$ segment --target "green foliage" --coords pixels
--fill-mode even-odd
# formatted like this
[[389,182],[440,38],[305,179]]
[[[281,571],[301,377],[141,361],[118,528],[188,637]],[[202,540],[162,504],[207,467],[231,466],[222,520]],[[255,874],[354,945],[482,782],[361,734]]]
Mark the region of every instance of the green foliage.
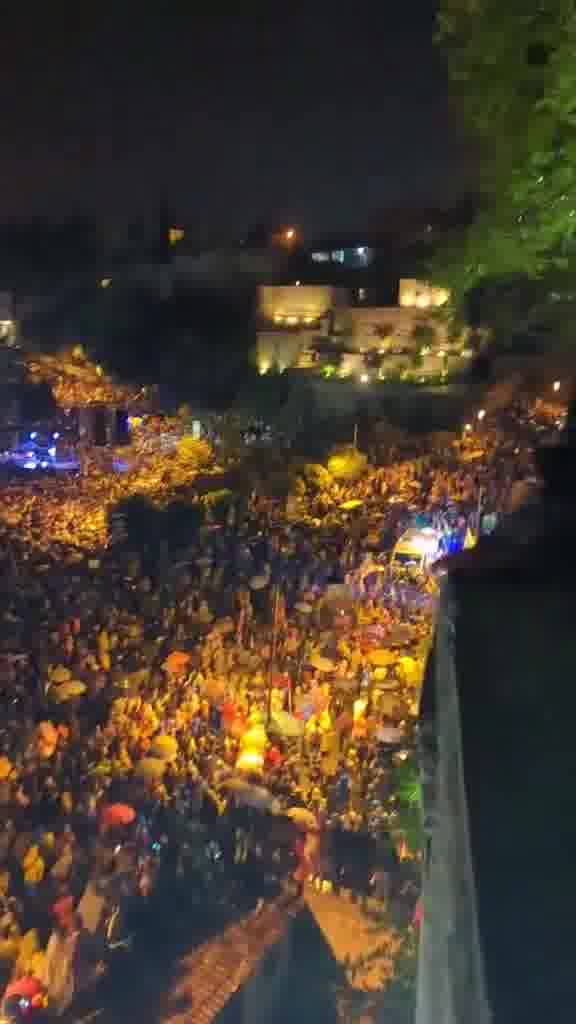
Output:
[[398,805],[397,830],[404,840],[411,854],[416,855],[422,852],[425,840],[422,822],[422,798],[418,767],[416,757],[412,755],[397,766],[395,770]]
[[576,10],[570,0],[548,0],[531,6],[522,0],[442,0],[438,16],[438,42],[447,60],[455,98],[479,154],[480,184],[484,198],[480,214],[462,239],[439,253],[432,271],[434,278],[451,288],[457,305],[468,290],[486,278],[518,274],[536,276],[575,266],[576,243],[576,65],[574,58],[576,39]]

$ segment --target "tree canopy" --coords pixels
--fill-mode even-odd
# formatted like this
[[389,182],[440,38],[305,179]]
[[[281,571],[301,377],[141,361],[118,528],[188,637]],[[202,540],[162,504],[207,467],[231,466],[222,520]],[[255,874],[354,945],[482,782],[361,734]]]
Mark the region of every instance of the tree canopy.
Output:
[[451,287],[456,301],[486,278],[496,279],[516,274],[536,277],[573,268],[576,250],[576,65],[573,58],[576,39],[576,10],[571,0],[544,0],[531,6],[523,0],[440,0],[437,41],[446,58],[455,99],[470,133],[471,142],[478,149],[479,181],[482,198],[479,215],[462,238],[437,254],[433,274]]

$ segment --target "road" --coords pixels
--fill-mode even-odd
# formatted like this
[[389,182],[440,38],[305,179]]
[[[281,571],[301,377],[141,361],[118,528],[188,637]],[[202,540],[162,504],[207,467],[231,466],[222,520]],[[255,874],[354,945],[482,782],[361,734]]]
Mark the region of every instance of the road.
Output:
[[[195,905],[184,893],[168,895],[138,925],[133,953],[117,954],[110,972],[101,982],[97,990],[80,999],[64,1024],[124,1024],[132,1020],[145,1024],[212,1024],[217,1021],[227,1024],[243,1024],[240,990],[273,949],[278,949],[285,936],[289,947],[286,969],[277,989],[274,1009],[264,1013],[258,1024],[292,1024],[312,1020],[317,1024],[337,1024],[336,995],[351,983],[355,989],[374,990],[394,971],[394,936],[370,921],[357,904],[333,893],[319,894],[308,887],[304,904],[266,903],[259,912],[235,913],[224,903],[218,906]],[[382,950],[375,962],[351,979],[345,963],[372,954],[377,947]]]
[[[107,976],[103,978],[96,991],[81,996],[65,1024],[125,1024],[130,1019],[145,1024],[211,1024],[264,958],[282,937],[291,920],[291,912],[272,903],[264,905],[259,913],[236,914],[227,906],[195,906],[184,898],[177,907],[168,897],[164,908],[158,906],[142,920],[136,930],[134,949],[129,953],[118,953]],[[240,1014],[230,1016],[229,1024],[240,1024]]]

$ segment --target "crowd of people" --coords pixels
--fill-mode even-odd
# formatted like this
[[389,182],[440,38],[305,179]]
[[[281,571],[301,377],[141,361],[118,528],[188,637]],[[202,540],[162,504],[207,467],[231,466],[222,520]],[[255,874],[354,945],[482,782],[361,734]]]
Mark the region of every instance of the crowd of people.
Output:
[[[44,519],[30,538],[5,531],[0,681],[2,724],[0,728],[0,892],[5,914],[0,920],[0,956],[20,974],[40,973],[38,958],[54,928],[69,928],[89,880],[119,870],[115,827],[128,830],[133,883],[146,893],[151,877],[151,847],[179,821],[199,823],[238,864],[272,834],[288,836],[286,868],[299,886],[309,877],[384,898],[402,875],[401,863],[417,864],[418,853],[403,827],[399,780],[411,758],[418,693],[431,630],[434,590],[421,575],[393,576],[385,557],[400,533],[420,516],[452,540],[493,520],[508,500],[511,482],[528,471],[518,448],[519,432],[539,425],[532,412],[517,410],[511,424],[484,425],[481,436],[466,436],[441,451],[414,442],[353,482],[324,481],[299,495],[299,512],[290,520],[255,498],[247,512],[232,503],[222,521],[207,523],[176,558],[154,563],[123,549],[93,552],[90,558],[61,539],[35,544],[50,524]],[[283,840],[269,846],[278,862]]]

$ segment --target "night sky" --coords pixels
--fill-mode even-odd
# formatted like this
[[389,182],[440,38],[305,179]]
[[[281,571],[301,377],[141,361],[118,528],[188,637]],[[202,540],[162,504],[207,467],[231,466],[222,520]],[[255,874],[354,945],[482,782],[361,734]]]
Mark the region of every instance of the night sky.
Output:
[[294,4],[273,16],[274,4],[243,3],[241,15],[204,15],[179,11],[179,5],[166,1],[158,14],[101,13],[94,5],[76,4],[75,21],[60,15],[55,4],[41,18],[2,13],[2,158],[0,164],[0,217],[89,213],[136,216],[165,203],[203,229],[242,231],[247,224],[268,216],[302,224],[307,234],[368,224],[372,213],[398,203],[416,205],[448,200],[462,189],[464,158],[449,111],[443,71],[432,44],[433,12],[426,0],[380,3],[381,15],[369,15],[370,5]]

